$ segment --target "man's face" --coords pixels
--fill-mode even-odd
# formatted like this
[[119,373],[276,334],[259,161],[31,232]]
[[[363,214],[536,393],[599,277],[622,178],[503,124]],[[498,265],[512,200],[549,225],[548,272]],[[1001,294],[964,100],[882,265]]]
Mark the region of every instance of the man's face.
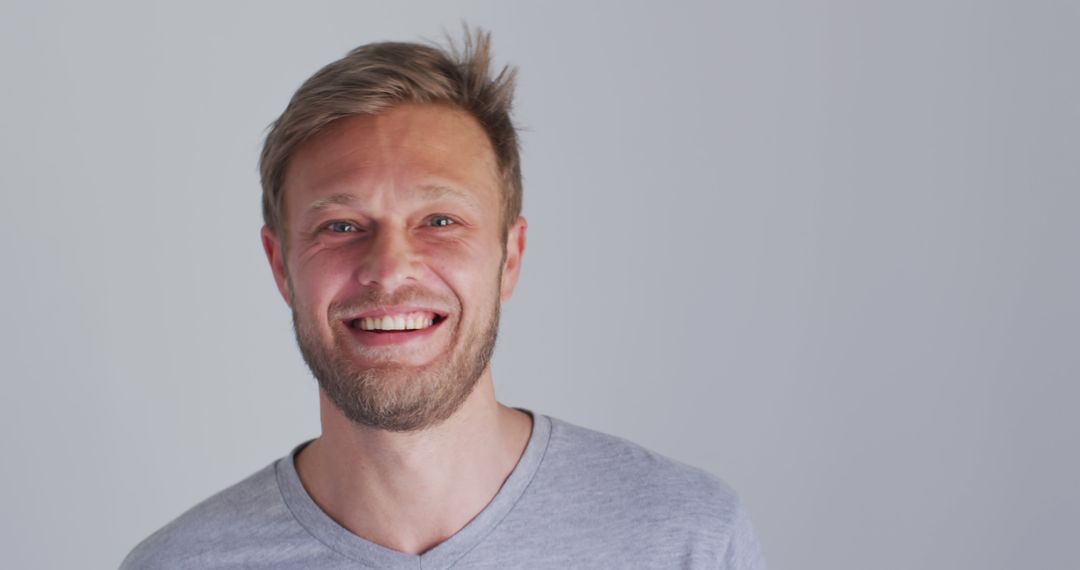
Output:
[[443,421],[461,406],[488,367],[496,336],[500,304],[508,299],[516,282],[525,241],[525,220],[517,219],[502,242],[501,191],[494,154],[484,131],[471,115],[449,106],[400,105],[378,115],[341,119],[296,150],[286,171],[283,200],[287,253],[271,230],[263,228],[262,239],[281,292],[292,309],[294,326],[302,354],[327,396],[351,421],[379,429],[402,431],[423,429]]

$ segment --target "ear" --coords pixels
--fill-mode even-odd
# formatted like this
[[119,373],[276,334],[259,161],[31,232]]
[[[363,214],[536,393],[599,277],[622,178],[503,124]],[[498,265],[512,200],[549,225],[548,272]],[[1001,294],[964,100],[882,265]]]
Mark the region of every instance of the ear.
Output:
[[510,298],[513,292],[520,274],[522,258],[526,247],[527,220],[520,215],[507,233],[506,254],[504,262],[500,287],[500,303],[506,303]]
[[279,291],[286,303],[291,309],[291,295],[289,289],[289,282],[284,257],[284,253],[276,233],[264,225],[261,229],[261,240],[274,277]]

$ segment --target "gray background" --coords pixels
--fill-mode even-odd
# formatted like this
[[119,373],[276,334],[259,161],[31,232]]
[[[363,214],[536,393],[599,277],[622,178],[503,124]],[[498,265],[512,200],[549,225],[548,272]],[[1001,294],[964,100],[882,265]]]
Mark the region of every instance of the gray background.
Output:
[[1080,257],[1076,253],[1080,207],[1080,8],[1076,2],[841,2],[395,3],[384,2],[6,3],[0,9],[0,244],[2,309],[0,523],[5,568],[113,568],[137,541],[207,495],[242,478],[318,432],[315,387],[295,348],[287,309],[277,294],[259,243],[259,189],[254,165],[265,129],[304,78],[356,45],[375,40],[437,39],[464,20],[493,30],[498,59],[521,66],[516,118],[523,128],[529,242],[520,289],[506,309],[494,373],[500,399],[627,438],[718,474],[740,491],[759,530],[772,568],[1077,568],[1080,512],[1077,405],[1080,401]]

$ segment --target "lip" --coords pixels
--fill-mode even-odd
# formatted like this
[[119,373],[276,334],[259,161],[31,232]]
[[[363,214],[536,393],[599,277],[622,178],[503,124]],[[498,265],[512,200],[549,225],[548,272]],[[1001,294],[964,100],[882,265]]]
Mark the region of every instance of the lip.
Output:
[[383,317],[389,315],[393,315],[417,312],[424,312],[431,313],[444,320],[448,315],[447,313],[430,307],[416,306],[388,306],[366,311],[352,315],[344,319],[347,325],[349,321],[360,318],[377,317]]
[[[358,317],[354,317],[343,321],[343,325],[347,328],[349,333],[360,343],[367,346],[404,346],[424,342],[437,332],[447,319],[443,317],[439,319],[431,326],[424,329],[414,330],[387,331],[383,332],[375,331],[366,331],[350,326],[350,322]],[[369,312],[362,315],[374,317],[389,314],[397,314],[396,310],[388,312]],[[438,315],[436,311],[431,311]]]

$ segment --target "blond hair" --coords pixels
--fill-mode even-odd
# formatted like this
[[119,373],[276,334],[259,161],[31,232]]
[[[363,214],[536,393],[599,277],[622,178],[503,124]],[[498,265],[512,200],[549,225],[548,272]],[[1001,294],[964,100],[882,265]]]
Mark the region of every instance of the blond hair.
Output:
[[264,223],[284,241],[283,184],[289,160],[298,146],[337,120],[348,116],[377,114],[401,103],[449,104],[470,113],[485,131],[493,148],[502,187],[502,238],[520,214],[522,205],[522,185],[517,132],[510,117],[516,73],[516,69],[505,65],[494,78],[490,74],[492,59],[490,33],[477,29],[474,34],[466,27],[461,51],[450,40],[448,49],[415,43],[393,42],[371,43],[355,48],[342,58],[325,66],[306,81],[293,96],[282,115],[270,126],[259,161]]

